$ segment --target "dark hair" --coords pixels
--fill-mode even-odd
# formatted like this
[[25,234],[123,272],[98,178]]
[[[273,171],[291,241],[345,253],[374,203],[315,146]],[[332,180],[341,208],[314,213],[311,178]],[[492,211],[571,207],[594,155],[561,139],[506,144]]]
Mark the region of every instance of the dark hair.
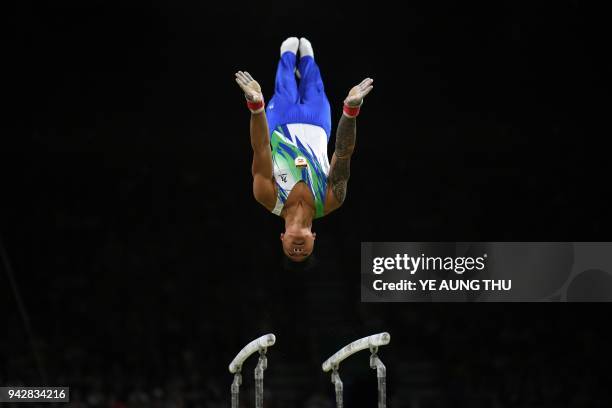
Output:
[[282,266],[284,270],[291,272],[301,272],[308,271],[314,268],[317,264],[317,260],[314,255],[308,256],[305,260],[300,262],[296,262],[292,260],[287,256],[283,254],[282,259]]

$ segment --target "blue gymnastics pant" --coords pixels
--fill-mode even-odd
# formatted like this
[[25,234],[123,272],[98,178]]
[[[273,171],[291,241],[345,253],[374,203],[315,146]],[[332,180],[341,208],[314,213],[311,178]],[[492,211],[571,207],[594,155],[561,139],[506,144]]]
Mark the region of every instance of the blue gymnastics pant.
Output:
[[[324,87],[319,68],[312,56],[305,56],[296,61],[296,55],[291,52],[285,52],[281,57],[277,69],[274,94],[271,100],[267,103],[266,112],[270,133],[278,126],[291,123],[301,123],[319,126],[326,131],[328,142],[331,132],[331,113],[330,104],[324,91]],[[301,76],[299,86],[295,74],[296,62]]]

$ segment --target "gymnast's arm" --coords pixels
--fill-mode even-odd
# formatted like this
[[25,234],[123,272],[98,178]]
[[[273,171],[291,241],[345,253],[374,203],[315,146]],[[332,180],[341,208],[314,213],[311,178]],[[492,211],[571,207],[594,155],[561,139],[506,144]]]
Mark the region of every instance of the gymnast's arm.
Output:
[[270,211],[274,209],[276,202],[276,197],[275,186],[273,180],[273,168],[268,127],[265,111],[251,114],[250,127],[250,135],[253,152],[252,172],[253,178],[253,193],[256,200]]
[[327,213],[339,208],[344,202],[346,196],[347,186],[350,175],[350,161],[354,150],[356,138],[356,117],[364,98],[373,88],[372,84],[373,80],[368,77],[358,85],[352,88],[344,102],[345,107],[337,128],[336,136],[335,151],[332,157],[330,172],[329,172],[327,193],[325,206]]
[[260,85],[251,76],[248,72],[240,71],[236,73],[236,81],[243,91],[244,91],[248,106],[251,111],[250,128],[250,138],[253,151],[252,173],[253,179],[253,192],[256,200],[270,211],[274,208],[276,201],[276,197],[275,186],[273,180],[273,171],[272,158],[267,120],[264,107],[264,103]]
[[338,125],[336,135],[335,151],[332,157],[330,171],[328,179],[328,193],[326,199],[326,206],[331,211],[341,206],[345,200],[348,181],[350,176],[350,162],[354,149],[356,137],[356,118],[347,116],[343,113]]

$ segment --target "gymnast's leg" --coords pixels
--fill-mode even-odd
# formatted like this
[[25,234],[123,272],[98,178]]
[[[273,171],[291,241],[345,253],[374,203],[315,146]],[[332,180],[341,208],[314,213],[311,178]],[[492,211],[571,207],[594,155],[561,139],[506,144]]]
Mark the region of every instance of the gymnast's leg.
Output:
[[314,52],[311,43],[306,38],[301,38],[299,47],[300,55],[298,66],[298,70],[301,74],[301,78],[299,86],[299,94],[300,102],[304,107],[303,111],[309,119],[308,122],[316,124],[324,129],[329,137],[331,130],[331,111],[329,102],[324,90],[324,86],[319,67],[315,61],[314,56]]
[[274,94],[266,108],[266,113],[268,118],[269,126],[271,132],[279,125],[287,123],[286,116],[293,106],[299,103],[299,96],[297,83],[295,75],[296,61],[296,56],[299,45],[299,41],[297,37],[291,37],[282,42],[280,50],[281,56],[277,67]]

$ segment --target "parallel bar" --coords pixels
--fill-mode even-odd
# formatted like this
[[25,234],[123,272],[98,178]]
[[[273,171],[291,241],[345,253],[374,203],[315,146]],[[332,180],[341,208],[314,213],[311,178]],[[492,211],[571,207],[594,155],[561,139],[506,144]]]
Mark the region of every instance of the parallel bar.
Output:
[[267,367],[267,359],[263,351],[260,351],[260,356],[256,367],[254,372],[255,382],[255,398],[256,396],[255,407],[258,408],[263,408],[263,387],[264,371]]
[[233,374],[240,371],[243,363],[249,356],[258,351],[266,348],[271,346],[275,344],[275,334],[267,334],[252,341],[243,348],[236,356],[232,361],[229,366],[229,371]]
[[343,360],[355,353],[372,347],[376,347],[386,345],[390,342],[390,334],[386,332],[372,335],[355,341],[344,347],[329,358],[321,365],[324,372],[327,372],[338,366]]
[[337,370],[332,371],[332,382],[334,385],[336,397],[336,407],[339,408],[343,408],[343,383],[341,379]]
[[386,408],[386,377],[378,377],[378,408]]
[[377,355],[378,354],[373,353],[370,358],[370,368],[377,370],[378,392],[378,408],[386,408],[386,367]]
[[231,386],[231,407],[234,408],[239,408],[239,389],[242,382],[241,374],[239,372],[234,374],[234,379]]

